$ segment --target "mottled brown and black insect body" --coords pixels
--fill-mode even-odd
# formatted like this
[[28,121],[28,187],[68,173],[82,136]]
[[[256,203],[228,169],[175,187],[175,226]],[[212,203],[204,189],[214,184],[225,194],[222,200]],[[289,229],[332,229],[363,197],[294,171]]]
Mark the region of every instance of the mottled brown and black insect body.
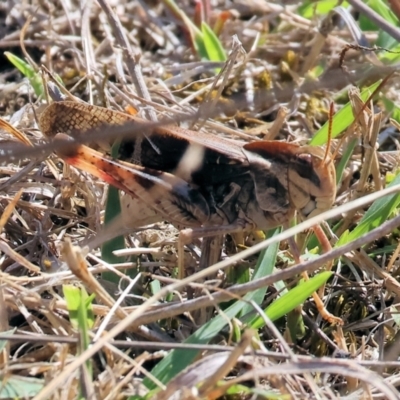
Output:
[[[301,218],[313,216],[330,208],[334,202],[336,191],[334,163],[325,157],[325,152],[320,148],[273,141],[257,141],[249,143],[231,140],[173,126],[151,129],[148,141],[140,131],[120,143],[118,161],[85,146],[78,146],[75,155],[61,154],[68,162],[93,174],[128,193],[137,203],[141,202],[154,211],[148,223],[163,219],[182,227],[227,226],[239,221],[245,221],[260,229],[268,229],[288,222],[297,210]],[[44,134],[51,137],[58,133],[82,132],[106,124],[120,125],[128,121],[142,121],[138,117],[102,108],[74,102],[60,102],[49,105],[40,116],[40,126]],[[144,225],[142,207],[139,216],[131,207],[132,226]]]

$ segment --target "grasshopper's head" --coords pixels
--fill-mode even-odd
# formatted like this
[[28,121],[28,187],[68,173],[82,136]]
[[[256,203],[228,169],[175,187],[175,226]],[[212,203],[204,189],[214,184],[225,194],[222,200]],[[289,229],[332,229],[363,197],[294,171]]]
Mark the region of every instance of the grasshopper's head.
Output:
[[269,214],[270,220],[280,224],[291,219],[296,210],[302,219],[309,218],[329,209],[333,205],[336,195],[336,180],[334,164],[330,157],[322,148],[311,146],[299,146],[295,144],[273,141],[261,141],[249,143],[243,146],[254,182],[257,201],[260,208]]
[[335,200],[336,194],[336,175],[333,160],[326,153],[324,149],[313,146],[299,146],[295,152],[288,167],[288,188],[290,201],[299,214],[302,219],[310,218],[323,212],[331,208]]

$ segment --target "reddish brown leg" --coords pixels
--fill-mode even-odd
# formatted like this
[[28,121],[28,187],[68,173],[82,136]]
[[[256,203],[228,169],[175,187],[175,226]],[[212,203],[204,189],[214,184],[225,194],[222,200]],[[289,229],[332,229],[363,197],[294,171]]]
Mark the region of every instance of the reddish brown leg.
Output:
[[[317,291],[313,293],[313,298],[315,302],[317,308],[323,319],[324,319],[330,323],[333,324],[343,325],[343,322],[341,318],[335,316],[327,311],[321,299],[323,292],[320,291],[318,295]],[[325,253],[327,250],[327,243],[329,244],[329,248],[331,248],[328,239],[323,231],[320,226],[313,227],[313,229]],[[297,244],[292,236],[288,241],[294,258],[296,263],[301,263],[302,259]],[[305,280],[309,279],[308,273],[304,272],[302,275]]]
[[[325,253],[331,251],[332,249],[331,245],[325,233],[319,224],[318,226],[313,227],[314,232],[317,238],[321,245],[323,253]],[[333,265],[333,261],[330,261],[330,262],[326,264],[325,268],[328,272],[329,271],[331,270]],[[325,286],[325,284],[319,289],[318,293],[320,297],[322,297],[324,293],[326,284]]]

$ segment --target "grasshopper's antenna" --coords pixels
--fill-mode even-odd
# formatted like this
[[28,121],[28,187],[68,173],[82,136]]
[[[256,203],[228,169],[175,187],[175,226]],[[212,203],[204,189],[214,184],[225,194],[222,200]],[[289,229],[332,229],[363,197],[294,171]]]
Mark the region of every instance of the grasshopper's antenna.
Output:
[[330,148],[331,148],[332,130],[333,119],[334,109],[334,104],[332,101],[330,104],[329,113],[329,117],[328,134],[328,138],[325,155],[324,157],[324,161],[325,163],[328,157],[331,153]]

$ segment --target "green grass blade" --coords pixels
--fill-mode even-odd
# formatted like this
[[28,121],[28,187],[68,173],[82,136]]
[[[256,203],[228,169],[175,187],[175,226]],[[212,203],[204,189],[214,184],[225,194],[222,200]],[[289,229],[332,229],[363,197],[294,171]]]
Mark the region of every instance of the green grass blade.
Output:
[[[78,330],[80,339],[77,349],[78,354],[81,354],[89,348],[90,340],[89,332],[94,324],[94,315],[92,307],[92,302],[95,295],[89,296],[83,286],[81,288],[71,285],[63,285],[63,291],[69,313],[71,325]],[[91,360],[87,360],[85,363],[87,373],[89,374],[90,379],[93,379],[93,368]]]
[[[333,273],[328,271],[324,271],[316,275],[307,281],[303,281],[294,288],[273,302],[265,311],[266,314],[271,321],[275,321],[288,313],[303,303],[331,277]],[[264,326],[264,319],[260,316],[256,316],[249,324],[250,328],[258,329]]]
[[38,97],[44,94],[42,81],[41,77],[32,67],[32,66],[22,59],[9,52],[4,52],[4,54],[11,63],[28,79],[35,93]]
[[[275,243],[262,251],[258,259],[252,278],[252,280],[256,280],[261,278],[272,274],[274,270],[276,263],[277,254],[279,249],[279,243]],[[256,290],[252,295],[252,300],[257,304],[261,304],[264,298],[268,288],[266,287]],[[239,316],[247,315],[246,314],[253,311],[254,309],[251,304],[245,304],[242,309]],[[280,227],[277,228],[269,231],[266,235],[266,239],[270,238],[282,232],[282,228]]]
[[208,60],[208,54],[206,46],[204,41],[204,37],[201,33],[201,35],[195,35],[194,40],[195,50],[198,55],[200,59],[204,60]]
[[336,184],[338,185],[341,183],[342,179],[343,173],[353,153],[354,149],[358,142],[358,138],[353,138],[344,149],[343,155],[336,169]]
[[[110,186],[108,191],[105,209],[105,227],[110,224],[113,219],[119,217],[121,213],[121,207],[120,203],[119,190],[111,186]],[[126,248],[125,247],[125,243],[124,236],[119,236],[112,239],[102,245],[102,259],[107,262],[111,264],[117,263],[121,262],[121,258],[114,255],[112,251]],[[102,275],[104,279],[106,274],[106,273]]]
[[400,107],[396,105],[393,101],[387,98],[386,96],[382,96],[381,99],[384,105],[387,112],[391,113],[391,118],[393,118],[395,120],[400,123]]
[[208,60],[213,61],[222,61],[220,62],[226,61],[227,57],[226,53],[223,47],[221,42],[207,23],[203,22],[201,26],[203,37],[204,45],[207,55]]
[[94,296],[89,296],[84,288],[80,288],[72,285],[63,285],[63,292],[67,305],[70,321],[74,328],[78,329],[82,329],[86,330],[92,328],[94,324],[94,316],[91,302],[92,302]]
[[[164,383],[168,382],[181,371],[193,362],[199,352],[195,350],[174,350],[169,353],[151,372],[157,379]],[[218,315],[204,325],[186,340],[185,343],[198,344],[206,344],[220,332],[227,324],[227,318],[231,319],[240,312],[244,304],[242,301],[237,301],[230,307],[224,311],[225,317]],[[300,302],[290,300],[298,296],[304,302],[306,298],[328,280],[332,273],[330,272],[323,272],[310,280],[299,286],[293,289],[288,293],[291,304]],[[284,311],[290,310],[289,307],[285,307],[284,301],[280,301],[279,306],[270,306],[271,310],[267,312],[269,317],[273,320],[281,316]],[[143,383],[150,389],[155,389],[154,383],[146,378]],[[253,297],[253,293],[249,293],[245,296],[245,300],[250,301]],[[259,317],[253,321],[255,325]],[[304,292],[308,293],[306,297],[303,296]]]
[[[298,13],[305,18],[310,19],[316,16],[326,15],[334,8],[338,5],[338,0],[323,0],[317,1],[312,0],[308,1],[302,2],[302,5],[298,9]],[[340,4],[342,7],[347,8],[350,4],[346,1]]]
[[[118,218],[121,214],[121,207],[119,190],[110,185],[109,187],[106,202],[105,210],[104,225],[106,227],[116,218]],[[121,263],[121,258],[114,255],[113,252],[125,248],[125,241],[124,236],[118,236],[108,241],[102,245],[101,252],[103,260],[110,264]],[[102,278],[110,282],[119,283],[119,277],[112,272],[103,272]],[[120,143],[118,142],[113,145],[111,153],[112,157],[117,158]]]
[[[336,247],[346,244],[364,235],[379,226],[389,218],[400,203],[400,194],[395,194],[381,198],[375,201],[364,215],[354,230],[350,232],[348,231],[344,232],[336,244]],[[389,187],[400,184],[400,174],[398,174],[388,186]]]
[[[194,361],[198,353],[196,350],[182,350],[180,349],[171,351],[164,359],[157,364],[155,368],[151,371],[152,375],[165,384]],[[241,301],[238,301],[224,311],[225,317],[218,315],[205,324],[187,339],[186,339],[184,343],[198,344],[206,344],[211,340],[227,325],[228,321],[227,319],[232,319],[240,312],[245,303]],[[150,389],[156,388],[153,382],[146,378],[143,383]]]
[[[337,112],[333,118],[332,125],[332,138],[335,138],[351,125],[354,121],[354,118],[350,102],[348,102],[341,110]],[[323,126],[314,136],[309,144],[318,146],[326,144],[328,140],[329,124],[329,120]],[[369,96],[377,89],[381,82],[381,79],[367,88],[363,90],[361,94],[361,98],[364,102],[368,100]]]

